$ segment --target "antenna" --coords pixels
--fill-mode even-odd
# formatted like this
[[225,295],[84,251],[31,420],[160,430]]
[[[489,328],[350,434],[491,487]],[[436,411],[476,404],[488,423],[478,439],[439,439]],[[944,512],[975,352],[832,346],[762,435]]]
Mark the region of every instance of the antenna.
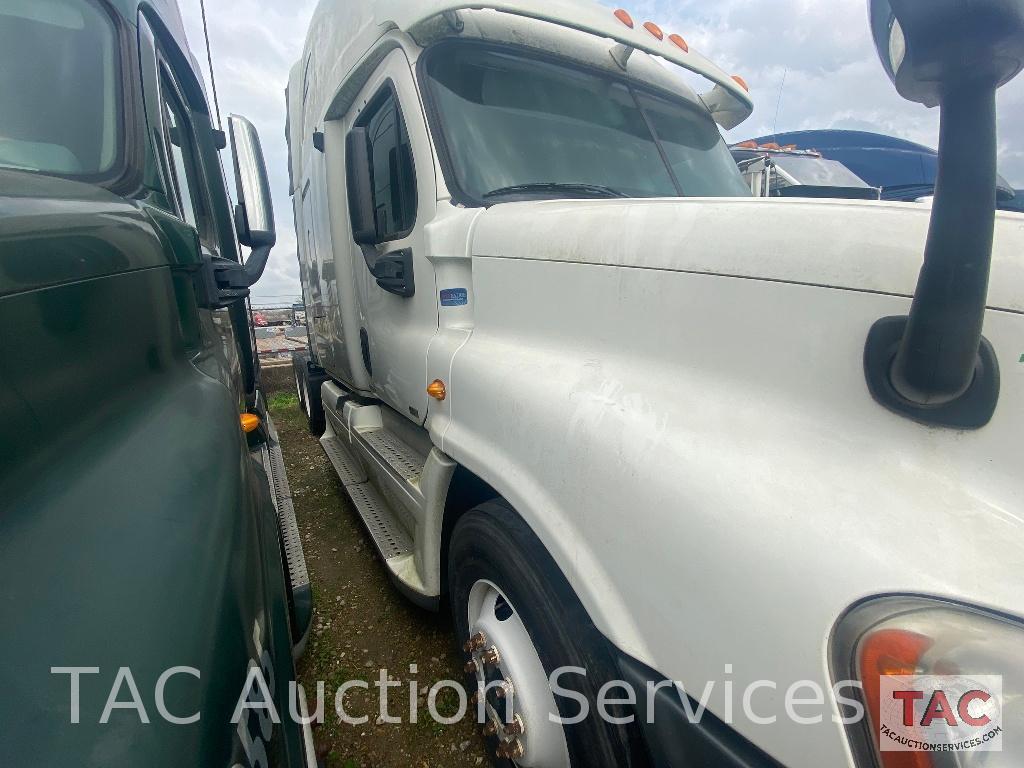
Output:
[[212,56],[205,5],[205,0],[200,0],[201,12],[210,76],[215,109],[217,118],[217,124],[218,130],[223,130],[218,98],[215,76],[212,61]]
[[784,74],[780,88],[777,104],[772,133],[773,139],[777,140],[777,126],[785,84],[788,76],[788,65],[784,72]]

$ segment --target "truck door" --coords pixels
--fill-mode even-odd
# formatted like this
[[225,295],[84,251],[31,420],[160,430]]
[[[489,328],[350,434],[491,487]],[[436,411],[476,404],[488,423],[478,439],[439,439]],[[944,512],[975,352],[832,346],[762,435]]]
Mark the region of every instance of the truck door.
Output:
[[[373,203],[376,214],[379,245],[360,247],[350,240],[347,246],[352,248],[351,264],[360,312],[362,360],[369,373],[373,393],[397,410],[419,422],[426,417],[426,350],[438,327],[436,292],[433,266],[427,254],[424,227],[434,218],[436,207],[435,165],[424,118],[408,58],[398,49],[386,57],[357,100],[350,126],[367,128],[373,179]],[[410,258],[415,292],[410,296],[398,295],[381,287],[368,268],[374,260]]]

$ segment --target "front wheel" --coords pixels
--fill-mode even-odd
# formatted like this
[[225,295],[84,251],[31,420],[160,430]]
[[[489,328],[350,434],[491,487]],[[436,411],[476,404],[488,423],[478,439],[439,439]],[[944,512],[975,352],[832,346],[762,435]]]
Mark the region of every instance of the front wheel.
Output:
[[[630,765],[625,728],[603,720],[595,704],[601,683],[617,678],[606,643],[589,618],[558,567],[528,526],[506,502],[497,500],[480,505],[463,516],[456,525],[450,543],[448,577],[456,636],[464,646],[470,692],[481,691],[484,726],[491,752],[501,764],[532,768],[608,768]],[[550,716],[576,720],[582,708],[578,697],[586,698],[590,714],[576,725],[553,722]],[[556,698],[552,691],[551,682],[570,692]]]

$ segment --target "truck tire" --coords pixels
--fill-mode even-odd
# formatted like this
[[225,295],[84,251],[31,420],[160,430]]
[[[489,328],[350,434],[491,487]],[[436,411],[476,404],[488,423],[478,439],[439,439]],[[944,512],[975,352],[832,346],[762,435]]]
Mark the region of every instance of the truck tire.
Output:
[[321,396],[321,386],[329,377],[310,361],[307,355],[295,354],[293,358],[299,404],[306,416],[308,428],[311,434],[318,436],[324,432],[326,424],[326,419]]
[[298,398],[300,409],[305,411],[306,405],[304,397],[303,376],[303,371],[306,367],[308,363],[308,357],[303,353],[293,353],[292,357],[293,371],[293,377],[295,385],[296,394]]
[[[629,746],[632,741],[626,727],[605,722],[597,713],[597,695],[602,683],[619,678],[605,639],[597,630],[558,567],[528,526],[504,500],[494,500],[479,505],[459,519],[452,534],[448,559],[449,592],[457,641],[464,653],[470,694],[504,679],[511,683],[512,695],[500,698],[491,690],[484,697],[484,722],[511,719],[520,714],[525,730],[517,740],[523,751],[517,757],[515,740],[501,750],[503,731],[488,736],[489,753],[497,756],[496,765],[532,767],[538,765],[578,768],[616,768],[633,765]],[[588,699],[590,715],[578,724],[551,723],[547,714],[557,709],[566,720],[582,711],[578,701],[564,695],[556,698],[548,685],[549,676],[559,667],[582,667],[588,674],[563,673],[557,684]],[[480,713],[471,703],[470,717]],[[498,661],[487,653],[496,648]],[[499,710],[511,703],[511,713]]]

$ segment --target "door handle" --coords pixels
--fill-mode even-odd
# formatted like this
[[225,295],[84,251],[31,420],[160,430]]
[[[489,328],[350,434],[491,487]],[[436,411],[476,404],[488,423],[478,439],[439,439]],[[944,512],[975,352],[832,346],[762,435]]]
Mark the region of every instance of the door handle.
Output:
[[413,255],[411,247],[386,254],[377,258],[370,267],[371,274],[375,277],[379,287],[388,292],[407,298],[413,296],[415,292],[413,269]]

